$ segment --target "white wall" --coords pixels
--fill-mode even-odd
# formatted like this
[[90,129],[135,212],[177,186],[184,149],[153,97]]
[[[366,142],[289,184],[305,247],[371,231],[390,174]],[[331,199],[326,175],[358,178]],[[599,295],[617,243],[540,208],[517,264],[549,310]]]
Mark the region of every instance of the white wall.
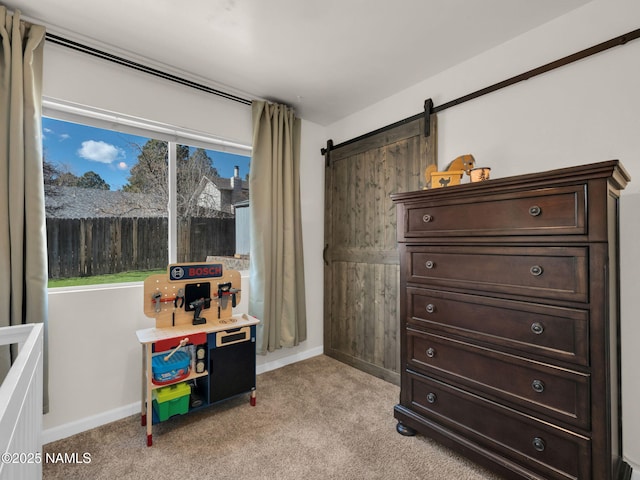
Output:
[[[637,368],[640,363],[640,324],[637,320],[638,276],[640,257],[635,241],[640,237],[640,224],[637,213],[640,209],[640,39],[627,44],[439,113],[438,157],[441,168],[460,154],[473,153],[478,166],[491,166],[493,178],[620,158],[633,180],[622,196],[621,248],[623,383],[623,445],[625,457],[638,471],[640,463],[640,384],[637,380]],[[633,0],[597,0],[584,7],[438,75],[328,127],[327,135],[337,143],[418,113],[422,110],[424,99],[432,97],[436,106],[497,82],[638,28],[640,16],[640,2]]]
[[[135,336],[136,329],[152,327],[154,322],[142,314],[142,285],[129,285],[106,288],[88,288],[74,291],[55,289],[49,292],[49,332],[50,412],[44,416],[44,443],[52,441],[140,411],[141,385],[141,348]],[[45,54],[43,93],[49,99],[75,103],[209,134],[230,141],[251,146],[251,107],[172,83],[55,45],[46,43]],[[302,128],[301,175],[302,204],[308,327],[308,339],[296,348],[280,350],[258,358],[258,373],[322,353],[322,320],[323,267],[321,258],[323,235],[323,191],[324,163],[316,146],[326,141],[325,128],[303,120]],[[246,312],[249,284],[243,276],[243,300],[236,313]]]
[[[640,103],[640,39],[623,46],[439,113],[439,159],[442,166],[460,154],[473,153],[479,165],[491,166],[494,178],[618,158],[631,173],[632,182],[623,194],[621,235],[622,289],[624,451],[626,459],[640,471],[640,386],[633,371],[640,362],[640,322],[635,321],[635,300],[639,295],[636,273],[640,267],[640,254],[633,241],[640,236],[640,224],[635,213],[640,211],[640,136],[638,132]],[[372,106],[325,129],[309,122],[303,122],[302,167],[302,201],[309,332],[307,343],[258,358],[262,370],[322,352],[322,321],[323,161],[318,152],[330,137],[337,143],[420,112],[425,98],[432,98],[437,105],[639,27],[640,3],[635,0],[597,0],[578,10]],[[44,418],[45,442],[138,411],[140,392],[140,350],[134,330],[152,325],[141,313],[141,286],[49,294],[51,412]],[[44,95],[201,131],[246,144],[251,142],[249,108],[64,49],[47,43],[45,55]]]

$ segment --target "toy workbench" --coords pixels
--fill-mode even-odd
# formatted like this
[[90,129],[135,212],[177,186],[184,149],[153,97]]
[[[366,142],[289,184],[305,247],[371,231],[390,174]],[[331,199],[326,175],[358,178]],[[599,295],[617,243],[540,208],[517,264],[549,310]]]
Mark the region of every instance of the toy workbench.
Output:
[[142,399],[141,424],[146,427],[147,445],[152,446],[152,425],[178,415],[185,414],[248,392],[251,406],[256,405],[256,326],[260,320],[246,314],[234,315],[233,310],[241,301],[241,281],[239,271],[225,270],[221,264],[186,263],[169,265],[166,274],[148,276],[144,283],[143,311],[146,316],[155,319],[156,327],[139,330],[135,333],[142,346]]

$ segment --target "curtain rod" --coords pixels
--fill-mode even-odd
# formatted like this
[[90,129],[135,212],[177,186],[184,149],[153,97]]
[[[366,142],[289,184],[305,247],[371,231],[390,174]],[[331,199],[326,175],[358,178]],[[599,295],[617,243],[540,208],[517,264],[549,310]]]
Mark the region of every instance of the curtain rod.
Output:
[[209,93],[247,105],[251,105],[251,101],[235,95],[212,88],[144,65],[94,48],[50,33],[46,33],[45,38],[47,41],[106,60],[170,81],[202,91]]
[[[628,42],[640,38],[640,28],[575,53],[564,57],[492,85],[463,96],[435,107],[430,99],[426,99],[424,112],[412,116],[336,145],[330,139],[327,143],[327,148],[321,148],[321,154],[325,156],[330,151],[356,142],[391,129],[400,125],[423,117],[427,118],[431,113],[436,113],[514,84],[569,64],[617,46],[624,45]],[[425,120],[425,136],[429,135],[429,122]]]

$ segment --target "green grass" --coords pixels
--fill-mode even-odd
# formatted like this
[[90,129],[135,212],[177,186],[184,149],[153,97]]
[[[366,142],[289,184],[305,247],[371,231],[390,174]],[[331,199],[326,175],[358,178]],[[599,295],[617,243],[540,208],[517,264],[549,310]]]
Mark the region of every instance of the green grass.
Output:
[[166,268],[159,270],[135,271],[93,276],[89,277],[74,277],[62,279],[49,279],[48,284],[48,288],[66,287],[95,285],[117,283],[134,282],[143,281],[149,276],[155,274],[166,274]]

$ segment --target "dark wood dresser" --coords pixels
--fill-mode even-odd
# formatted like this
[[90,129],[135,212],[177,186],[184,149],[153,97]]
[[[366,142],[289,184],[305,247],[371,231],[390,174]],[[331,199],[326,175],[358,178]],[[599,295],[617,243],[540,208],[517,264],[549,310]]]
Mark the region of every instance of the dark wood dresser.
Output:
[[399,434],[423,433],[509,479],[618,480],[631,478],[631,468],[622,458],[620,379],[619,253],[618,244],[619,194],[631,178],[617,160],[444,188],[391,195],[397,207],[401,303],[401,400],[394,410]]

